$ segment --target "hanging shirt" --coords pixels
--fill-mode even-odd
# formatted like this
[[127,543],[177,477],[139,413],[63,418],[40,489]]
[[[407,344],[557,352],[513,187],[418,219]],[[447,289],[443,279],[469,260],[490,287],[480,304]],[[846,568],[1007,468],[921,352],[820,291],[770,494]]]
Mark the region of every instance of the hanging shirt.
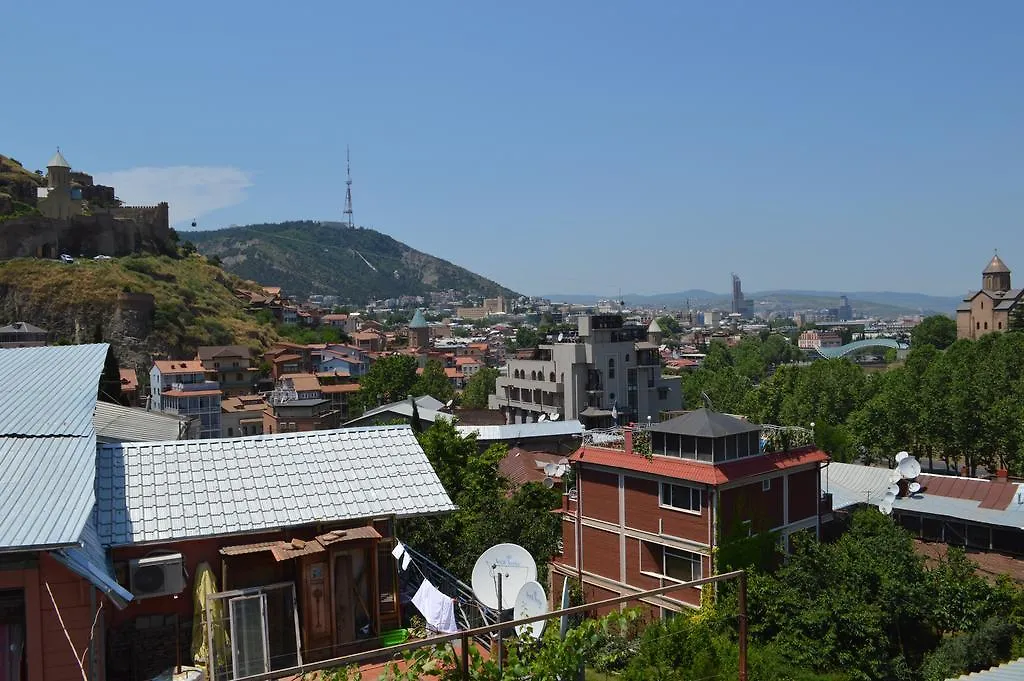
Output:
[[458,629],[455,616],[453,599],[440,592],[429,580],[424,579],[412,600],[417,609],[421,612],[430,628],[441,633],[456,633]]

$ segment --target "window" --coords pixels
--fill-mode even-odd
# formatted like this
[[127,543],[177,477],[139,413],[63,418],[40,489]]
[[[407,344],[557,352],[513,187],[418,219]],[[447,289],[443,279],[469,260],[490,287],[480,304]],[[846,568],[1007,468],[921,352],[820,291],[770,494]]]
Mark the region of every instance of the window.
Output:
[[608,379],[615,379],[615,362],[614,358],[609,358],[608,363]]
[[1001,320],[999,323],[998,321],[998,329],[1000,329],[1000,331],[1003,327]]
[[234,428],[230,427],[228,429],[228,437],[232,437],[234,433],[233,434],[233,429]]
[[555,372],[550,372],[549,378],[550,380],[550,382],[556,382],[556,377]]
[[988,321],[984,322],[984,329],[987,330],[988,328]]
[[976,330],[980,330],[980,322],[976,322]]
[[629,363],[630,361],[630,356],[628,352],[625,356],[625,363]]
[[678,485],[662,483],[660,495],[661,497],[661,506],[694,513],[700,513],[702,505],[702,490],[698,488],[684,485]]
[[762,482],[762,491],[765,492],[770,491],[771,487],[771,479],[767,479]]
[[663,552],[664,558],[663,574],[672,579],[684,582],[694,581],[702,578],[702,564],[701,555],[683,550],[665,548]]

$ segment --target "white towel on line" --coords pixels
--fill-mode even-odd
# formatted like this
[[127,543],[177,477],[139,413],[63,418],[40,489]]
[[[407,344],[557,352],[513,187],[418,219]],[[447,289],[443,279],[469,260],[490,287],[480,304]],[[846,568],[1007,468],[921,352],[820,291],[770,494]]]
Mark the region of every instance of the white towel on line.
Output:
[[441,633],[455,633],[459,630],[456,622],[453,599],[440,592],[429,580],[424,579],[412,600],[417,609],[422,613],[428,625],[434,630]]

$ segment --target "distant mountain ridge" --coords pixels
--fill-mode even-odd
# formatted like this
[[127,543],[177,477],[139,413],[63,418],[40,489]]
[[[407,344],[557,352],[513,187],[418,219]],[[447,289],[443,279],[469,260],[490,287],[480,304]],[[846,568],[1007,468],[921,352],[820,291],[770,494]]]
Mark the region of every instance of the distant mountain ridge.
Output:
[[[856,291],[844,292],[832,291],[780,289],[767,291],[745,292],[746,298],[801,309],[816,309],[838,306],[840,296],[845,295],[855,309],[871,314],[884,313],[924,313],[953,314],[961,299],[955,296],[938,296],[908,292],[874,291]],[[702,289],[689,289],[681,292],[648,295],[626,294],[620,298],[628,305],[682,307],[688,299],[691,304],[729,306],[731,294],[713,292]],[[582,294],[553,294],[542,296],[553,301],[582,304],[591,304],[610,297]]]
[[275,224],[236,226],[218,230],[182,232],[180,238],[192,241],[203,255],[220,257],[225,269],[241,277],[266,285],[281,286],[286,293],[304,298],[311,294],[333,294],[348,302],[361,305],[372,299],[395,298],[404,295],[425,295],[432,291],[455,289],[471,295],[493,297],[500,295],[514,297],[519,295],[495,282],[440,258],[414,249],[379,231],[331,222],[295,221]]

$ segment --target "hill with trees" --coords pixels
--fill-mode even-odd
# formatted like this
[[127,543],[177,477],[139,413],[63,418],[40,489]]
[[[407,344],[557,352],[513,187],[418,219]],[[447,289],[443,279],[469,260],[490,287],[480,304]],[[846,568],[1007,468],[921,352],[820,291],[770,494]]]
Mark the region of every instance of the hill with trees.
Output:
[[219,258],[227,270],[243,278],[281,287],[288,293],[304,298],[311,294],[333,294],[350,303],[365,304],[368,300],[413,295],[425,295],[431,291],[454,289],[476,297],[517,296],[514,292],[492,281],[442,259],[416,250],[378,231],[328,222],[299,221],[274,224],[238,226],[218,230],[183,232],[181,237],[195,244],[202,254]]

